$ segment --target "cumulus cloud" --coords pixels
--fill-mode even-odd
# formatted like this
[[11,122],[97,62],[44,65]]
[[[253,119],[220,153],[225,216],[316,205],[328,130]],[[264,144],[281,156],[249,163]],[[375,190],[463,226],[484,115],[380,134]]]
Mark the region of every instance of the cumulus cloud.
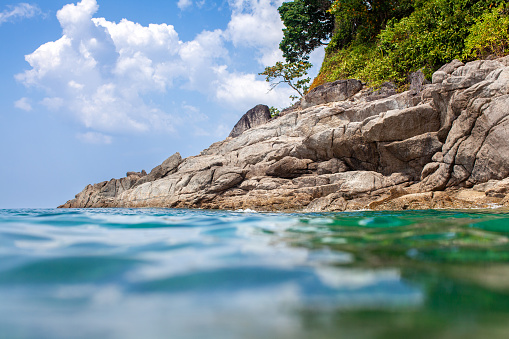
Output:
[[[162,105],[169,100],[154,100],[162,95],[179,101],[179,91],[185,90],[197,92],[199,101],[211,100],[238,108],[240,113],[250,106],[261,103],[283,107],[289,103],[290,89],[281,87],[271,92],[267,83],[254,73],[241,72],[230,67],[232,57],[229,51],[232,45],[252,50],[253,60],[261,66],[272,64],[281,59],[278,45],[282,35],[282,26],[277,9],[282,0],[237,0],[229,3],[232,13],[227,29],[205,30],[189,41],[182,41],[173,26],[165,23],[145,26],[127,19],[116,22],[94,16],[99,7],[97,0],[83,0],[77,3],[66,5],[56,13],[62,29],[62,36],[54,41],[47,42],[25,57],[31,68],[16,75],[16,79],[28,87],[34,87],[44,91],[45,97],[39,104],[51,110],[69,114],[91,131],[77,137],[85,143],[95,139],[107,144],[111,139],[100,137],[114,133],[142,133],[152,131],[174,132],[179,128],[195,127],[196,134],[208,124],[209,116],[201,111],[192,103],[178,102],[170,107]],[[224,122],[214,119],[215,128],[220,127],[217,133],[224,133]]]
[[236,0],[231,3],[233,9],[231,19],[224,35],[236,46],[252,47],[257,49],[261,54],[258,61],[265,66],[272,65],[283,57],[278,47],[283,35],[282,31],[283,27],[277,8],[281,5],[283,1],[259,0]]
[[27,111],[31,111],[33,109],[31,104],[30,103],[30,99],[27,98],[27,97],[23,97],[18,100],[14,102],[14,106],[19,109]]
[[245,105],[249,106],[253,106],[257,104],[264,103],[276,106],[287,106],[290,102],[289,96],[292,94],[289,88],[284,88],[276,90],[270,90],[270,85],[265,81],[256,79],[255,74],[230,73],[226,67],[219,67],[215,70],[218,77],[217,84],[216,98],[221,101],[237,106]]
[[37,5],[33,5],[26,3],[20,3],[14,6],[8,5],[6,9],[0,12],[0,25],[7,21],[11,21],[16,19],[31,18],[41,14],[41,11]]

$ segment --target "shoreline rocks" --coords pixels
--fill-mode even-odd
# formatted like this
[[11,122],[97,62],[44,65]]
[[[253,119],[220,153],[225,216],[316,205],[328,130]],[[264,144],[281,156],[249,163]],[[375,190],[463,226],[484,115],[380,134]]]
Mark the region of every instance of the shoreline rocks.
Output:
[[358,80],[344,80],[318,87],[282,115],[271,119],[262,105],[258,105],[243,116],[227,139],[213,144],[198,155],[182,159],[178,152],[147,174],[130,171],[126,177],[88,186],[73,199],[59,207],[162,207],[228,209],[247,209],[269,211],[339,211],[363,209],[388,210],[442,208],[489,208],[495,206],[509,206],[509,116],[509,57],[493,60],[481,60],[464,64],[456,60],[444,66],[434,74],[432,84],[424,84],[422,77],[417,74],[415,88],[401,94],[389,90],[374,94],[373,90],[363,88]]

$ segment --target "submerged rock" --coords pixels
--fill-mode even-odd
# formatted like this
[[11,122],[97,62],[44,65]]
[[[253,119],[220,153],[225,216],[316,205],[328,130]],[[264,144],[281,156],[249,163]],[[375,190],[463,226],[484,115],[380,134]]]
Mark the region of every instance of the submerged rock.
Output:
[[362,88],[362,83],[356,80],[345,80],[317,87],[294,106],[276,119],[271,119],[268,106],[258,105],[241,118],[227,139],[214,144],[197,156],[182,159],[177,152],[149,173],[131,172],[125,177],[89,186],[61,207],[174,207],[273,210],[338,211],[360,209],[402,209],[480,207],[509,204],[509,113],[509,58],[476,61],[464,64],[456,60],[434,73],[432,84],[425,84],[422,74],[414,74],[414,89],[398,94],[389,86],[379,93]]

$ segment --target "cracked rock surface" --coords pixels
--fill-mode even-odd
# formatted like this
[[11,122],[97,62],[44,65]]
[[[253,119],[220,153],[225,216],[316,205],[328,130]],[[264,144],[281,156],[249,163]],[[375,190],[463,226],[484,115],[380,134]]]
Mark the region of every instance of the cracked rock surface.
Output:
[[126,177],[89,185],[73,199],[59,207],[162,207],[265,210],[270,211],[338,211],[362,209],[402,209],[486,207],[502,205],[509,206],[509,122],[509,57],[493,60],[481,60],[464,64],[456,60],[444,66],[435,73],[431,84],[424,84],[406,92],[382,91],[373,97],[373,90],[365,88],[356,80],[344,80],[316,88],[284,114],[253,127],[246,124],[246,129],[210,146],[198,155],[182,159],[178,152],[148,173],[128,172]]

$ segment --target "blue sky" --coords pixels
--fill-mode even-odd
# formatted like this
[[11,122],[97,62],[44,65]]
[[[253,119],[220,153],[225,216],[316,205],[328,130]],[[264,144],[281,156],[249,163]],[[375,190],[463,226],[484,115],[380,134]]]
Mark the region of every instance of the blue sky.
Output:
[[[261,103],[282,108],[290,104],[291,89],[281,86],[269,92],[269,85],[256,73],[282,59],[278,49],[283,27],[277,12],[281,0],[232,0],[228,1],[192,0],[167,1],[145,0],[83,0],[79,2],[48,0],[25,3],[1,0],[0,5],[0,143],[0,208],[35,207],[54,207],[70,199],[88,184],[121,177],[128,171],[150,170],[178,150],[185,157],[197,154],[212,143],[224,139],[241,115],[255,105]],[[315,75],[323,57],[323,49],[312,53],[311,62],[316,65],[309,74]]]

